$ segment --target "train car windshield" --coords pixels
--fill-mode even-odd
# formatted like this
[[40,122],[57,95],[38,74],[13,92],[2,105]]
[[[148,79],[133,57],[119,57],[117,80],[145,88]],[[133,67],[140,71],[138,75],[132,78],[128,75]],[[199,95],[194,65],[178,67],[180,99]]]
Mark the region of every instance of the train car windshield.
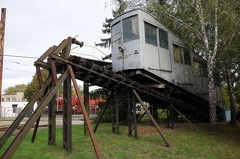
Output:
[[139,39],[139,29],[138,16],[136,16],[138,15],[127,18],[122,21],[123,25],[123,42],[126,42],[134,40]]
[[122,23],[118,22],[117,23],[113,25],[111,30],[112,40],[112,46],[118,45],[117,46],[121,44],[121,37],[122,39],[121,30],[121,24]]

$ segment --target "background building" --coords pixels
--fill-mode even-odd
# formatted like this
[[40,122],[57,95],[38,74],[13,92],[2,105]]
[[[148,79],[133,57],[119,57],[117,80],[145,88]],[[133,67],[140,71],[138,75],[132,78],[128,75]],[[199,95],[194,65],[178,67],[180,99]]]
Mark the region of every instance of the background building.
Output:
[[[29,102],[25,99],[24,98],[24,93],[22,92],[18,92],[15,94],[11,95],[7,95],[3,94],[2,96],[1,109],[0,108],[1,113],[0,114],[2,118],[11,117],[17,117],[19,114],[24,108],[27,104]],[[36,103],[34,106],[34,110],[36,107]],[[28,112],[30,113],[33,111]]]

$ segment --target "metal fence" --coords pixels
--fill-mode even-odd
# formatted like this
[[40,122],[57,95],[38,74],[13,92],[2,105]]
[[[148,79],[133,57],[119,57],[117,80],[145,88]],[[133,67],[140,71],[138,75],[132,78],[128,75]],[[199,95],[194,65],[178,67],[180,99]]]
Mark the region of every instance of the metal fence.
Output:
[[16,118],[20,113],[22,109],[23,108],[16,108],[16,109],[12,107],[1,107],[0,110],[1,114],[0,112],[1,119],[4,118]]

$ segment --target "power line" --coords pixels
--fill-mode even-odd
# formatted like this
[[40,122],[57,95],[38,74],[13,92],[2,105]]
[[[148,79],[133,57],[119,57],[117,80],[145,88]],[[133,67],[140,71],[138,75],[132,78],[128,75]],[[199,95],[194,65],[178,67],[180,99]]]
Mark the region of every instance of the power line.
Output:
[[33,65],[21,63],[19,62],[7,60],[5,60],[3,61],[13,63],[21,65],[30,66],[32,67]]
[[6,55],[6,54],[3,56],[11,57],[24,58],[37,59],[39,58],[37,57],[25,56],[11,55]]
[[4,69],[14,71],[23,72],[32,73],[36,73],[34,72],[28,71],[15,69],[9,68],[4,68]]

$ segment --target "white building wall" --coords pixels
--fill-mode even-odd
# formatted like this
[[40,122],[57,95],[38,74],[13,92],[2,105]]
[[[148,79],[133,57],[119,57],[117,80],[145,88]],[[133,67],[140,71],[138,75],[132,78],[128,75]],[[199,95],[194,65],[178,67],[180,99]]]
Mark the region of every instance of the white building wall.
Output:
[[[24,99],[24,93],[22,92],[18,92],[15,94],[11,95],[7,95],[3,94],[2,96],[2,100],[0,110],[1,111],[0,114],[1,115],[0,118],[3,117],[1,118],[13,117],[17,117],[25,107],[28,103],[29,102]],[[35,110],[37,106],[37,103],[35,103],[33,107],[33,110]]]

